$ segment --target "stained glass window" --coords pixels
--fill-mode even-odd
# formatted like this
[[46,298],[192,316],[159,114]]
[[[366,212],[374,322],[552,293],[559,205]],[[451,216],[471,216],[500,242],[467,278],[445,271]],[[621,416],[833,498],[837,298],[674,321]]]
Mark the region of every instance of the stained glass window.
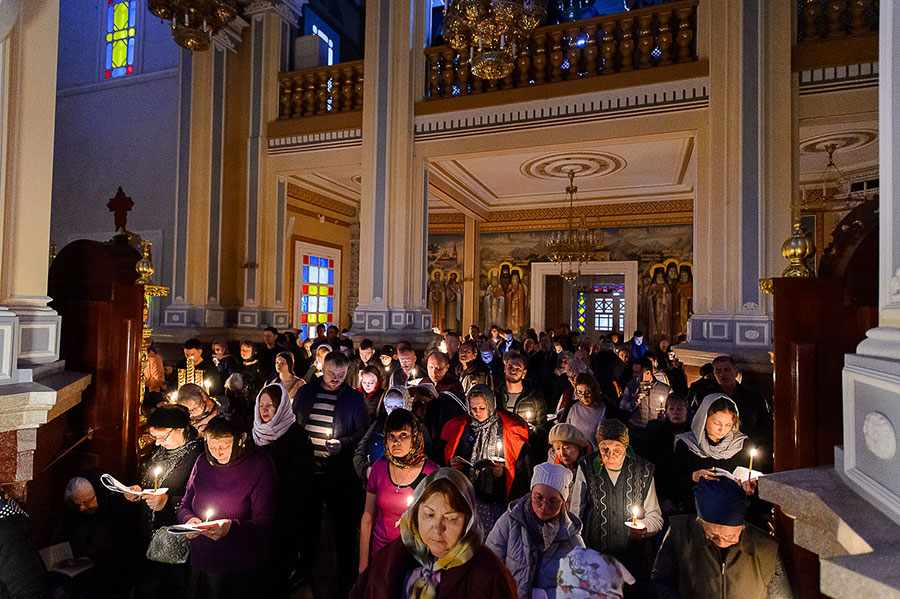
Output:
[[335,267],[334,260],[311,253],[302,253],[302,261],[300,291],[300,319],[299,328],[301,340],[314,339],[316,335],[316,327],[320,322],[328,325],[332,323],[334,318],[334,289]]
[[137,0],[108,0],[105,64],[105,78],[112,78],[132,73],[133,69],[135,45],[135,25]]

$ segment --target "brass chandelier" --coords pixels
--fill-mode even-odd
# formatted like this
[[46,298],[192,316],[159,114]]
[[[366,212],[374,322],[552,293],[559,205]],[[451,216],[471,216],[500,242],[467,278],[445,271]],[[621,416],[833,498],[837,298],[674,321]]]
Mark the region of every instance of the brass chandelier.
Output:
[[173,38],[178,45],[193,51],[204,51],[209,49],[212,37],[217,32],[227,26],[237,15],[234,0],[148,0],[148,9],[151,14],[163,20],[172,20]]
[[578,218],[578,222],[576,227],[574,205],[578,188],[574,185],[575,169],[568,170],[569,184],[566,188],[566,196],[569,204],[568,209],[566,230],[553,232],[546,245],[547,254],[550,260],[560,264],[560,276],[569,283],[574,285],[581,272],[581,264],[594,260],[595,250],[599,241],[592,231],[587,228],[586,221],[583,215]]
[[546,16],[546,0],[451,0],[444,8],[444,37],[448,44],[463,56],[467,53],[472,73],[478,77],[491,80],[502,79],[511,73],[514,67],[517,48],[527,43],[532,32]]

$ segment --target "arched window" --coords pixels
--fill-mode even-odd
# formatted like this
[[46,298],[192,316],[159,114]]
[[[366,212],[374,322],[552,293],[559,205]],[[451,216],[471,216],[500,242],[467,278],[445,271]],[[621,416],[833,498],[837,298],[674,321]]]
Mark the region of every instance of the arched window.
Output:
[[134,60],[136,7],[138,0],[107,0],[105,71],[105,78],[109,79],[132,73]]

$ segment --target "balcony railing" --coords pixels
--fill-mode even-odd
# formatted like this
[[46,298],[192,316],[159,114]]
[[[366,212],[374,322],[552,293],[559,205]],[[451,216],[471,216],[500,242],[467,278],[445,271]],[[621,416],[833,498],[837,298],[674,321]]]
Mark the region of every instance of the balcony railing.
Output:
[[329,66],[317,67],[279,74],[280,94],[280,119],[289,119],[321,115],[336,112],[348,112],[362,109],[363,95],[363,60],[358,60]]
[[689,0],[621,13],[544,27],[535,30],[529,43],[518,52],[515,70],[503,80],[483,80],[471,74],[467,60],[448,46],[426,48],[428,78],[425,100],[454,97],[625,72],[697,60],[695,37],[697,0]]
[[827,39],[833,39],[878,31],[878,0],[798,0],[797,44],[809,43]]

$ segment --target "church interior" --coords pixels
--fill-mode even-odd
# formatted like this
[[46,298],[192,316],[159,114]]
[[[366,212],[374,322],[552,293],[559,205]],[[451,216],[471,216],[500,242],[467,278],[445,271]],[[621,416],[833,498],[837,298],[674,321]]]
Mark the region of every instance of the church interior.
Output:
[[757,495],[775,506],[772,527],[795,597],[900,597],[900,318],[900,174],[900,136],[894,92],[900,88],[893,50],[900,50],[900,7],[881,0],[549,0],[541,22],[520,24],[492,56],[463,38],[474,35],[450,10],[457,0],[220,0],[228,15],[201,35],[162,10],[188,3],[156,0],[0,0],[0,488],[28,511],[37,543],[46,546],[71,476],[90,467],[132,480],[147,451],[144,377],[150,343],[167,365],[179,361],[185,341],[224,342],[235,355],[244,340],[262,344],[265,328],[295,331],[298,344],[318,338],[317,326],[334,326],[355,343],[370,338],[376,348],[406,340],[424,357],[444,332],[507,331],[517,340],[564,327],[592,347],[616,332],[621,343],[639,330],[652,351],[671,347],[690,384],[716,356],[731,355],[744,383],[759,390],[772,407],[774,444]]

